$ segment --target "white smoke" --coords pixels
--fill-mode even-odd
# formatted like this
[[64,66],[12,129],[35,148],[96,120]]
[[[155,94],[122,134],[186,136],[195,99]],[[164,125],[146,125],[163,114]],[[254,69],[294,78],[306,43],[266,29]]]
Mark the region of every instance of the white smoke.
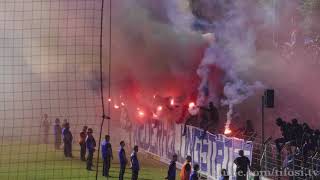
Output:
[[[239,74],[247,70],[254,64],[255,48],[255,31],[249,26],[248,19],[248,15],[245,8],[246,4],[242,1],[233,1],[232,4],[221,1],[215,1],[214,5],[225,10],[224,15],[210,24],[204,22],[200,18],[196,21],[201,22],[201,26],[205,28],[208,33],[212,33],[214,36],[209,37],[209,46],[206,51],[197,71],[197,73],[201,80],[199,87],[198,105],[204,105],[216,98],[217,94],[214,90],[210,89],[209,75],[210,75],[210,66],[216,66],[223,70],[225,74],[223,81],[224,87],[224,98],[220,99],[220,102],[214,102],[229,107],[229,111],[227,115],[228,120],[226,126],[230,125],[234,106],[241,103],[254,94],[256,90],[263,87],[262,83],[258,82],[251,84],[247,83],[239,77]],[[192,24],[193,22],[185,23],[186,19],[190,21],[192,18],[183,18],[180,19],[182,11],[177,10],[175,11],[170,7],[169,16],[172,22],[184,22],[179,24],[179,26]],[[179,0],[168,0],[173,4],[179,4]],[[188,13],[185,13],[186,17],[190,17]],[[207,33],[204,37],[208,39]]]

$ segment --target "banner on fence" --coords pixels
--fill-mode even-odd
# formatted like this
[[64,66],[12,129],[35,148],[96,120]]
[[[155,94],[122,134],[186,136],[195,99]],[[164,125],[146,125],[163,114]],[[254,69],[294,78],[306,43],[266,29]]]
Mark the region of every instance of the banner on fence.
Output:
[[240,149],[244,150],[246,156],[251,160],[252,158],[252,151],[253,147],[252,142],[248,142],[241,139],[229,137],[218,134],[218,135],[207,133],[204,136],[204,131],[196,127],[180,125],[166,125],[159,123],[156,126],[154,123],[150,124],[147,123],[138,127],[134,127],[133,137],[134,144],[138,145],[147,152],[157,156],[167,163],[175,152],[178,156],[178,162],[182,164],[188,154],[192,156],[192,163],[199,163],[201,172],[211,179],[217,179],[222,169],[227,169],[229,174],[233,174],[235,170],[235,166],[233,163],[234,159],[238,156],[238,152]]

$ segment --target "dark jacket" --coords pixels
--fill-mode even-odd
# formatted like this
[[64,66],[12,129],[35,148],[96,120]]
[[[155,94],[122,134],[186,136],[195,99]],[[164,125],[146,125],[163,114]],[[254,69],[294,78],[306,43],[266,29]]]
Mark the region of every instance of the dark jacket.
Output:
[[122,148],[120,148],[119,152],[118,156],[119,154],[119,159],[121,167],[122,166],[126,166],[127,162],[126,154],[124,149]]
[[63,142],[68,143],[72,143],[73,137],[73,136],[69,128],[65,128],[63,132]]
[[175,180],[176,178],[176,162],[175,161],[171,161],[170,165],[169,166],[167,178],[169,180]]
[[86,146],[89,152],[90,152],[94,151],[96,146],[96,142],[93,136],[87,136],[86,141]]
[[135,152],[134,151],[131,155],[131,156],[130,160],[131,158],[132,170],[135,171],[139,171],[140,169],[139,161],[137,157],[137,153]]
[[112,148],[110,142],[109,142],[105,140],[104,140],[101,145],[101,149],[102,157],[103,159],[110,158],[113,156],[112,153]]

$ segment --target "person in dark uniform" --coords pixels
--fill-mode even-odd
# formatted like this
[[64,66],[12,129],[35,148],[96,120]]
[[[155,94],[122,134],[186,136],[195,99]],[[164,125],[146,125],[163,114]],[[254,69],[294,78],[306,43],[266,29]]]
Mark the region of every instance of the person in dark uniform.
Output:
[[138,147],[139,146],[135,145],[133,151],[131,155],[131,159],[130,157],[131,163],[132,175],[131,180],[138,180],[138,177],[140,168],[139,161],[137,155],[138,151]]
[[54,128],[54,142],[55,148],[56,150],[60,149],[62,137],[61,139],[62,130],[62,127],[61,127],[59,118],[56,118]]
[[96,142],[93,136],[93,132],[92,128],[89,128],[87,133],[86,144],[88,155],[87,156],[87,170],[92,170],[93,162],[93,157],[94,151],[95,153]]
[[110,166],[111,164],[111,160],[113,159],[112,147],[110,141],[110,136],[108,135],[106,135],[104,140],[101,145],[101,150],[103,161],[103,176],[107,177],[111,177],[109,175]]
[[236,168],[236,180],[246,180],[247,175],[248,171],[248,166],[250,169],[250,161],[248,157],[244,156],[244,152],[245,151],[241,150],[239,152],[239,156],[241,157],[237,157],[234,161],[234,165],[235,163],[237,167]]
[[172,158],[172,160],[169,166],[168,173],[166,179],[171,180],[176,180],[176,166],[177,156],[175,153]]
[[64,149],[64,153],[65,157],[70,157],[71,159],[72,155],[72,146],[73,136],[70,130],[70,124],[68,123],[65,124],[65,130],[64,128],[63,135]]
[[189,180],[199,180],[200,179],[199,176],[199,172],[198,174],[199,168],[199,164],[194,164],[193,169],[193,171],[191,175],[190,176]]
[[85,158],[86,152],[86,146],[85,139],[86,141],[87,131],[88,127],[87,126],[83,126],[83,128],[81,132],[80,133],[79,143],[80,147],[80,158],[83,162],[84,161],[87,159]]
[[124,179],[124,175],[127,163],[127,160],[125,151],[124,146],[125,148],[125,142],[123,141],[121,141],[120,144],[119,157],[120,165],[119,180],[123,180]]

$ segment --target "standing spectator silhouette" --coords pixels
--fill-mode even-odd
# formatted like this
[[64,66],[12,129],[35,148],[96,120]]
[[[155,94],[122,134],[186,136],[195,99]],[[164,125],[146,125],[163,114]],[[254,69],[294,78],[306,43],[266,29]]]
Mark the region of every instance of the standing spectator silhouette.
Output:
[[131,180],[138,180],[138,177],[140,168],[139,161],[137,155],[138,151],[138,147],[139,146],[135,145],[133,151],[131,155],[131,163],[132,175]]
[[171,180],[176,180],[176,166],[177,156],[175,153],[172,158],[172,161],[170,163],[167,176],[166,179]]
[[191,175],[190,174],[190,179],[188,180],[199,180],[199,172],[198,174],[199,168],[199,164],[194,164],[193,169],[193,171]]
[[89,128],[87,134],[86,142],[87,152],[88,156],[87,154],[87,170],[92,170],[93,162],[93,156],[95,151],[96,143],[96,142],[93,136],[93,132],[92,128]]
[[48,115],[46,114],[44,114],[43,117],[43,119],[41,123],[41,127],[43,128],[43,142],[44,144],[48,144],[49,140],[49,133],[50,123],[48,119]]
[[183,164],[180,174],[180,179],[183,180],[189,180],[189,179],[191,172],[191,160],[192,160],[191,156],[188,155],[186,158],[186,162]]
[[110,136],[108,135],[106,135],[104,140],[101,145],[101,151],[103,159],[103,176],[107,177],[111,177],[109,175],[109,173],[111,162],[112,158],[113,160],[113,156],[112,147],[110,141]]
[[120,144],[119,157],[120,165],[119,180],[123,180],[126,167],[127,163],[126,153],[125,152],[125,148],[124,150],[125,145],[124,141],[121,141]]
[[237,167],[236,168],[236,180],[246,180],[248,169],[249,166],[250,168],[250,161],[248,157],[244,156],[244,152],[245,151],[241,150],[239,152],[239,156],[241,157],[237,157],[234,161],[234,165],[235,163]]
[[86,145],[85,141],[87,136],[87,131],[88,127],[87,126],[83,126],[83,128],[81,132],[80,133],[79,143],[80,147],[80,158],[83,162],[84,161],[87,159],[85,158],[86,152]]
[[63,135],[64,149],[64,153],[65,157],[69,157],[72,158],[72,146],[73,136],[70,130],[70,124],[68,123],[65,124],[65,130],[64,128]]
[[61,144],[61,140],[62,128],[60,124],[60,119],[58,118],[56,118],[54,128],[54,142],[55,148],[56,150],[60,149]]

